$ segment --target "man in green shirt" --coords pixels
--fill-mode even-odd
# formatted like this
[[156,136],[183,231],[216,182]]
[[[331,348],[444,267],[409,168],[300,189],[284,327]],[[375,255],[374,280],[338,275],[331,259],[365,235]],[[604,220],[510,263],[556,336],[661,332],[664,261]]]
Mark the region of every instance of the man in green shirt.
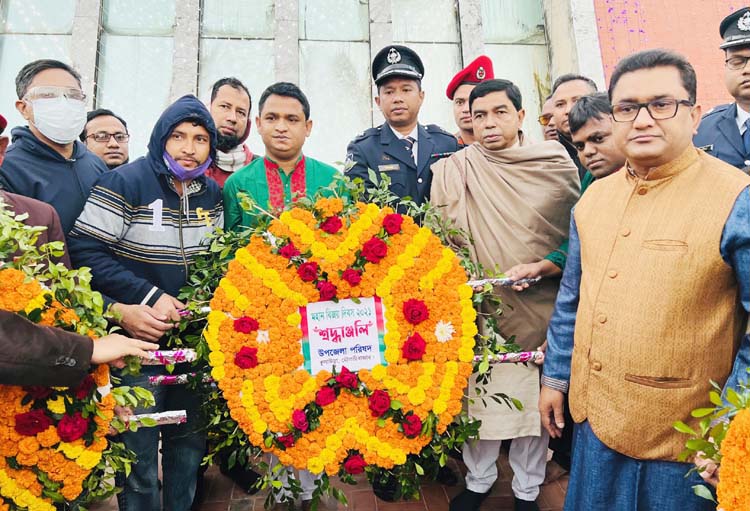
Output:
[[[594,180],[604,178],[625,166],[625,157],[614,144],[612,133],[611,107],[606,93],[594,93],[580,98],[571,109],[568,120],[571,133],[571,140],[578,153],[580,161],[587,170],[581,181],[581,196]],[[549,254],[541,261],[517,265],[505,272],[507,276],[517,279],[543,277],[557,277],[561,275],[566,263],[568,241],[566,239],[559,248]],[[528,286],[519,286],[517,290],[521,290]]]
[[[265,147],[266,157],[257,159],[233,174],[226,182],[223,190],[225,230],[236,230],[257,225],[257,216],[264,211],[276,213],[289,204],[305,196],[312,198],[317,191],[330,185],[339,172],[333,167],[304,155],[302,151],[305,140],[310,134],[313,126],[308,99],[295,84],[284,82],[278,82],[268,87],[261,95],[256,125]],[[248,212],[241,208],[237,192],[245,192],[252,200],[256,208]]]

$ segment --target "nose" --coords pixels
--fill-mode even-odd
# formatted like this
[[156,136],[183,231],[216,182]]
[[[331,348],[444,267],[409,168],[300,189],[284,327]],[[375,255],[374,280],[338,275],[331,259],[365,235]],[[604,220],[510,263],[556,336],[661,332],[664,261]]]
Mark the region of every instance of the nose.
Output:
[[120,145],[116,140],[114,136],[110,136],[109,141],[108,139],[107,147],[114,148],[118,148]]
[[590,158],[596,154],[597,152],[595,145],[590,143],[586,143],[583,148],[582,152],[585,157]]
[[237,117],[236,112],[232,109],[230,109],[227,114],[226,120],[231,122],[236,123],[237,121]]
[[187,155],[193,155],[195,152],[195,143],[193,139],[191,138],[187,138],[182,148],[183,153]]
[[648,127],[653,125],[654,121],[651,115],[645,106],[641,106],[635,118],[632,122],[633,122],[633,127],[641,128]]

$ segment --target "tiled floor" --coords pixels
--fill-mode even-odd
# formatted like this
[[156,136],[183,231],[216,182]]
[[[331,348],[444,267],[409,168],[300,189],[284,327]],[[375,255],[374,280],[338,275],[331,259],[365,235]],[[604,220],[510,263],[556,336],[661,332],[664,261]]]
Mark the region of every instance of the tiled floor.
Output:
[[[449,500],[463,489],[463,481],[454,487],[446,487],[434,482],[423,484],[421,499],[417,501],[385,502],[375,497],[366,481],[362,480],[355,486],[343,485],[337,482],[337,486],[343,489],[348,499],[348,508],[334,502],[329,502],[319,508],[320,511],[344,510],[361,511],[447,511]],[[216,467],[212,467],[206,474],[207,493],[205,501],[200,507],[199,511],[259,511],[263,509],[265,493],[249,496],[235,486],[232,481],[220,474]],[[492,493],[482,505],[482,511],[511,511],[513,507],[513,498],[510,485],[512,474],[507,458],[507,451],[503,450],[498,462],[500,476],[493,489]],[[563,503],[568,480],[566,476],[557,481],[542,487],[540,496],[537,501],[542,511],[562,511]],[[114,501],[92,507],[90,511],[114,511],[118,508]],[[462,464],[452,459],[448,462],[454,470],[466,473]]]

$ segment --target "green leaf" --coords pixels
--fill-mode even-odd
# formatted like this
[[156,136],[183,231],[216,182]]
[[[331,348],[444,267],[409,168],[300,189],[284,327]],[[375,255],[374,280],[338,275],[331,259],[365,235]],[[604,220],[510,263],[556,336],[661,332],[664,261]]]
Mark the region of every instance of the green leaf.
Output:
[[705,417],[713,413],[717,410],[714,408],[699,408],[692,411],[691,415],[696,418],[700,418]]
[[713,502],[716,503],[716,502],[711,491],[707,486],[703,485],[694,485],[692,488],[695,494],[700,497]]
[[721,398],[720,393],[715,391],[712,391],[709,393],[710,401],[717,406],[723,406],[724,404]]
[[394,410],[399,410],[403,408],[403,403],[397,400],[393,400],[392,399],[390,408]]
[[678,431],[685,434],[689,434],[693,436],[699,436],[697,432],[692,428],[686,424],[682,421],[677,421],[673,423],[673,427]]
[[424,474],[424,470],[422,466],[420,464],[416,463],[414,464],[416,472],[419,476],[423,476]]

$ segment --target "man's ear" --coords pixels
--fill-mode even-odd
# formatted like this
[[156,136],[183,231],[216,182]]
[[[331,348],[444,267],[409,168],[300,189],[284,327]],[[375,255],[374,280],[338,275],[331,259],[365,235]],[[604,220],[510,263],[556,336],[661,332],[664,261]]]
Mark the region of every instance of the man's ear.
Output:
[[313,123],[312,119],[308,119],[307,121],[306,119],[306,137],[309,137],[311,133],[311,131],[313,127]]
[[0,137],[0,166],[1,166],[4,159],[7,148],[9,144],[10,140],[8,137]]

